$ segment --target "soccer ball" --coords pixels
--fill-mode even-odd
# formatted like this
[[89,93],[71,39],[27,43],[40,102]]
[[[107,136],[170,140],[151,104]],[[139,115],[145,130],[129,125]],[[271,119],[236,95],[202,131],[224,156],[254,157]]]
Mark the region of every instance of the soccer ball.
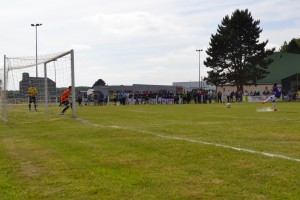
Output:
[[227,103],[226,107],[229,108],[231,108],[231,104],[229,103]]

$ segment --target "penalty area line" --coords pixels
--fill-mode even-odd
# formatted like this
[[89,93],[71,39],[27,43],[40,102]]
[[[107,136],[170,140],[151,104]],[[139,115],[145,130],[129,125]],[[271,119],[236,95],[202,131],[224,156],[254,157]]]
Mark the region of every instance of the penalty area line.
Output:
[[250,153],[254,154],[261,155],[268,157],[278,158],[292,161],[299,162],[300,164],[300,159],[290,157],[278,154],[268,153],[269,152],[264,152],[248,149],[236,147],[209,142],[202,141],[194,139],[187,138],[181,137],[164,135],[154,132],[139,130],[129,128],[125,127],[115,126],[108,126],[96,124],[89,121],[78,118],[76,118],[76,120],[89,125],[97,127],[110,128],[127,130],[147,134],[166,139],[177,140],[195,143],[206,145],[207,145],[229,149],[237,151]]

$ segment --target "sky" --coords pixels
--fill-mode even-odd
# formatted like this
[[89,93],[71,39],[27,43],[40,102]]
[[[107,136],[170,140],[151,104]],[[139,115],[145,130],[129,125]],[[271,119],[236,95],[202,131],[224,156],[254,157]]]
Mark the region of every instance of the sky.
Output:
[[0,15],[0,54],[10,57],[35,56],[36,46],[35,28],[31,24],[41,23],[37,30],[38,36],[38,55],[47,54],[67,51],[73,49],[75,54],[75,85],[80,86],[92,86],[98,79],[102,79],[109,85],[128,85],[137,84],[170,85],[174,82],[187,82],[199,80],[199,54],[195,49],[204,49],[200,54],[200,77],[207,76],[207,68],[202,64],[206,57],[205,51],[209,46],[211,35],[216,33],[218,26],[226,15],[231,16],[236,9],[243,10],[248,9],[255,20],[260,20],[259,27],[263,30],[260,36],[260,42],[268,40],[267,48],[279,48],[285,41],[289,42],[292,38],[300,38],[300,0],[233,0],[229,1],[219,0],[105,0],[13,0],[7,1],[1,0]]

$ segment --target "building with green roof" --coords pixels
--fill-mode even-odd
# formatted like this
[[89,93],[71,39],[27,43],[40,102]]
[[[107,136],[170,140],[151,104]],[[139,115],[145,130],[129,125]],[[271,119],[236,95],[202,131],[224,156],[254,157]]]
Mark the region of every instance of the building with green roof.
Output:
[[[263,79],[258,81],[258,84],[272,84],[276,83],[286,85],[281,82],[288,77],[293,78],[296,74],[300,73],[300,54],[288,53],[275,52],[269,57],[274,60],[271,65],[270,65],[268,70],[270,73],[268,76]],[[288,79],[284,82],[285,83],[287,83]],[[294,89],[292,88],[284,88],[287,89]]]
[[[268,68],[269,73],[264,79],[258,80],[256,87],[255,85],[244,86],[244,92],[247,91],[248,93],[256,91],[260,91],[260,94],[266,91],[271,91],[274,83],[276,83],[280,85],[284,94],[286,94],[290,91],[294,92],[300,90],[300,54],[288,53],[274,52],[270,57],[273,61]],[[235,91],[237,90],[236,86],[231,85],[227,85],[219,86],[215,90],[224,92],[226,91]]]

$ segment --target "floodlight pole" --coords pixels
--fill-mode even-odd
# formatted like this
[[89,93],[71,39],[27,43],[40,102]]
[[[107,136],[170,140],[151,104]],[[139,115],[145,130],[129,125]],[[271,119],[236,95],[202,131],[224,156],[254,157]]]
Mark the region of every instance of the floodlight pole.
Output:
[[36,37],[36,77],[38,77],[38,70],[37,55],[37,28],[38,26],[42,26],[42,24],[31,24],[31,26],[35,27]]
[[201,81],[200,78],[201,80],[200,75],[200,52],[203,51],[203,49],[196,49],[198,50],[195,50],[199,52],[199,90],[201,87]]

